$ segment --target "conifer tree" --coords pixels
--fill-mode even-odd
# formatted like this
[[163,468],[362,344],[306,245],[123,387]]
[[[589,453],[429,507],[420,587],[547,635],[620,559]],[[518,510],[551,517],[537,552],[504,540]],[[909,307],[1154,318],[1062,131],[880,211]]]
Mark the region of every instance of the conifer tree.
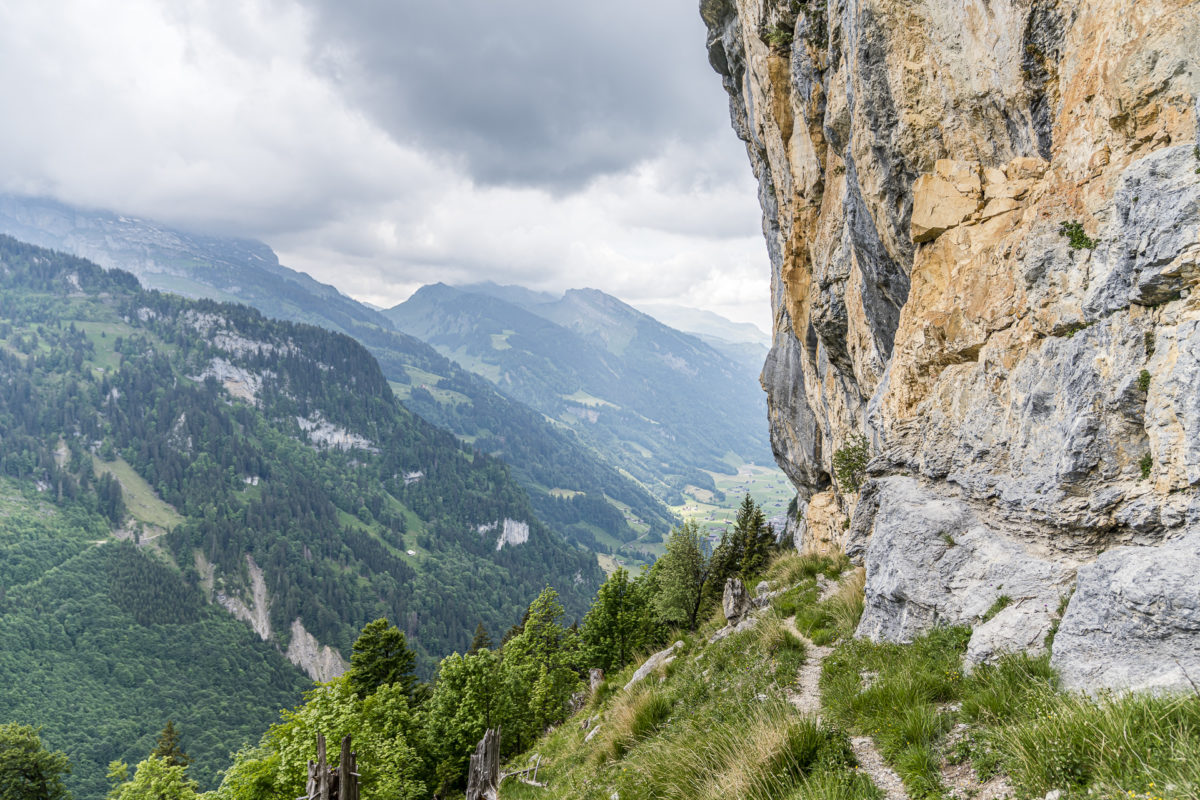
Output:
[[347,675],[351,689],[360,697],[366,697],[385,685],[400,684],[406,694],[411,694],[416,684],[414,672],[416,654],[408,647],[404,633],[384,619],[380,618],[366,625],[353,646],[350,669]]
[[149,755],[161,758],[170,766],[188,767],[192,759],[181,749],[179,733],[172,720],[169,719],[157,739],[155,747]]
[[470,649],[468,651],[471,656],[482,650],[487,649],[489,650],[493,648],[493,643],[491,638],[481,620],[477,624]]
[[746,494],[739,508],[735,522],[734,535],[740,542],[740,562],[738,570],[744,579],[749,579],[765,567],[773,540],[773,533],[759,505],[755,503],[750,495]]

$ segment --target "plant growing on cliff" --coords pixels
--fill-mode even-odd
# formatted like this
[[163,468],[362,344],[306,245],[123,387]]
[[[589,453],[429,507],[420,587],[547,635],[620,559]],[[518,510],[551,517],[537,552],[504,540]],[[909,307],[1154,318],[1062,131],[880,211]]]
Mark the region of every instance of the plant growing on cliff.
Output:
[[827,22],[827,0],[791,0],[789,7],[791,14],[796,15],[803,13],[806,21],[805,38],[819,48],[825,44],[828,37]]
[[781,23],[777,23],[768,27],[762,35],[763,41],[774,48],[785,49],[792,45],[794,37],[793,31],[788,27]]
[[848,493],[853,493],[858,491],[861,485],[869,458],[868,443],[866,437],[861,434],[855,434],[846,445],[836,451],[833,457],[833,467],[836,479],[842,491]]
[[1137,380],[1137,386],[1143,393],[1148,392],[1151,382],[1151,375],[1149,371],[1143,368],[1140,373]]
[[1094,249],[1096,242],[1086,234],[1081,223],[1077,221],[1064,221],[1060,224],[1059,235],[1068,238],[1070,247],[1075,250],[1084,249]]
[[1153,467],[1153,458],[1151,453],[1147,452],[1141,458],[1138,463],[1141,477],[1144,480],[1149,478]]
[[1147,357],[1153,356],[1155,351],[1156,339],[1154,331],[1145,331],[1143,338],[1145,353]]

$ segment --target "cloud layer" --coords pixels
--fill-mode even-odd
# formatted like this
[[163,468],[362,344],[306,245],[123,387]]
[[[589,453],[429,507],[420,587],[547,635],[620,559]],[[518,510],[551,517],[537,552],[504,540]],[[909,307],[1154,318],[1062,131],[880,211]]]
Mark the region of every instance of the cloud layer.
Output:
[[666,301],[694,305],[767,327],[767,269],[754,188],[742,147],[728,128],[725,97],[707,64],[695,0],[620,0],[594,5],[532,0],[386,3],[336,0],[128,0],[119,4],[63,0],[54,4],[0,3],[0,70],[10,78],[0,86],[0,188],[161,219],[188,227],[260,237],[280,251],[282,261],[374,304],[393,305],[424,282],[494,280],[550,290],[592,285],[634,302]]

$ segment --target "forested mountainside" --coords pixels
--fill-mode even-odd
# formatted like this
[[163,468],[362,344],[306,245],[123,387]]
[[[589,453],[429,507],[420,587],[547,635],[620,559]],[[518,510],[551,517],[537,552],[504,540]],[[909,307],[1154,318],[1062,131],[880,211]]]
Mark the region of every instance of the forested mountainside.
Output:
[[[152,747],[154,737],[170,716],[187,732],[187,749],[195,760],[193,775],[203,786],[212,785],[232,746],[258,736],[280,707],[294,705],[312,682],[275,647],[220,607],[206,603],[202,592],[156,551],[112,540],[105,487],[91,477],[83,460],[74,480],[57,473],[54,493],[27,480],[0,478],[0,686],[0,720],[43,726],[43,738],[69,754],[73,769],[67,785],[80,798],[101,798],[106,792],[105,770],[110,760],[138,760]],[[15,463],[26,458],[7,446],[11,417],[4,411],[5,472],[29,471]]]
[[671,513],[649,491],[600,458],[569,431],[551,424],[538,412],[502,394],[482,378],[462,369],[419,340],[397,330],[384,315],[305,275],[280,265],[275,253],[261,242],[189,233],[152,221],[74,207],[46,199],[0,195],[0,231],[30,242],[88,258],[101,265],[135,273],[145,286],[192,297],[247,303],[270,317],[313,324],[354,337],[371,352],[407,407],[435,425],[447,429],[480,450],[506,461],[530,498],[539,517],[583,545],[603,552],[650,530],[659,536],[671,526]]
[[423,287],[407,301],[386,312],[398,328],[419,337],[466,368],[486,377],[505,392],[575,430],[579,437],[675,505],[683,501],[679,490],[688,485],[715,488],[705,471],[732,472],[730,458],[765,463],[770,455],[762,420],[766,408],[755,376],[758,364],[738,364],[695,337],[677,331],[597,290],[572,290],[559,299],[541,303],[542,294],[486,284],[460,289],[439,284]]
[[[258,696],[208,726],[226,744],[259,711],[295,694],[299,684],[279,652],[319,679],[339,673],[362,624],[378,617],[393,619],[408,633],[425,675],[439,656],[468,647],[476,622],[504,631],[547,583],[557,587],[569,615],[579,616],[602,576],[592,556],[571,546],[541,522],[503,463],[435,428],[398,404],[375,360],[352,338],[310,326],[270,320],[248,307],[142,291],[132,275],[1,237],[0,256],[0,470],[13,484],[31,515],[83,520],[30,529],[5,526],[4,611],[21,646],[5,647],[4,678],[46,693],[45,703],[18,695],[0,716],[10,720],[18,709],[43,709],[31,722],[46,725],[47,736],[105,728],[105,717],[143,692],[138,658],[157,662],[159,692],[185,698],[193,680],[224,680],[208,673],[258,660],[266,664],[233,697]],[[98,659],[86,615],[127,614],[161,641]],[[68,679],[72,675],[106,675],[112,704],[91,703],[88,682]],[[113,739],[122,743],[162,728],[159,720]],[[188,653],[202,643],[214,652],[183,668]],[[235,624],[214,603],[248,623]],[[85,582],[64,577],[92,571]]]

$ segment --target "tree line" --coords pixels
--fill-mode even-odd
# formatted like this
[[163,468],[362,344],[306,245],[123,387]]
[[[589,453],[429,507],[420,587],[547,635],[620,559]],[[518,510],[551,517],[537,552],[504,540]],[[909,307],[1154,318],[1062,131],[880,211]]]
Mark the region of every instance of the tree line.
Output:
[[[750,581],[764,568],[776,539],[759,506],[747,495],[732,526],[711,549],[693,521],[672,530],[663,557],[636,576],[618,568],[600,587],[581,623],[569,623],[556,591],[548,586],[528,607],[521,621],[495,643],[483,623],[477,624],[470,648],[442,659],[431,682],[421,682],[416,675],[417,659],[404,632],[383,617],[366,625],[354,644],[348,672],[307,692],[303,705],[286,712],[257,743],[239,748],[211,800],[288,800],[303,795],[307,761],[314,756],[317,733],[335,740],[349,734],[355,743],[363,791],[373,796],[408,799],[449,795],[461,789],[471,753],[487,728],[500,728],[503,758],[519,755],[548,728],[567,718],[591,668],[613,672],[665,644],[678,629],[693,629],[719,602],[726,579],[737,576]],[[197,800],[199,787],[188,775],[189,763],[178,727],[170,719],[150,753],[133,768],[119,759],[108,766],[109,800]],[[0,797],[25,800],[68,800],[60,778],[71,768],[65,756],[43,748],[32,728],[0,725]]]

